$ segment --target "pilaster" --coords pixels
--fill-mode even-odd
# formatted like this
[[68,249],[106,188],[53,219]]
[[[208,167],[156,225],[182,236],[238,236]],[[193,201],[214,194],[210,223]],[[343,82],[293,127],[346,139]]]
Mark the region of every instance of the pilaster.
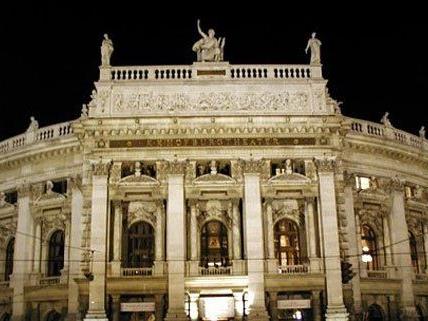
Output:
[[336,163],[335,157],[323,157],[315,159],[318,171],[319,183],[319,191],[320,199],[324,248],[326,284],[327,292],[327,308],[326,321],[337,320],[348,320],[348,314],[344,305],[341,278],[341,271],[338,226],[334,174]]

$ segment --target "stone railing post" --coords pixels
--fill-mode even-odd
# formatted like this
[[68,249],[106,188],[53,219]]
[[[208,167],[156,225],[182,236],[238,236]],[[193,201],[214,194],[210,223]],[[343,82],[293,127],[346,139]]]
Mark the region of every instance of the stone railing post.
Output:
[[110,161],[102,160],[93,164],[92,193],[91,227],[90,250],[93,251],[92,260],[92,266],[93,280],[89,282],[89,308],[84,321],[108,321],[106,314],[106,303],[105,299],[106,281],[107,228],[108,208],[108,177],[111,164]]
[[324,157],[315,159],[318,171],[319,183],[319,190],[321,209],[324,254],[327,295],[327,302],[326,321],[344,321],[348,320],[348,314],[344,305],[341,278],[341,270],[339,241],[337,211],[334,174],[336,165],[335,157]]

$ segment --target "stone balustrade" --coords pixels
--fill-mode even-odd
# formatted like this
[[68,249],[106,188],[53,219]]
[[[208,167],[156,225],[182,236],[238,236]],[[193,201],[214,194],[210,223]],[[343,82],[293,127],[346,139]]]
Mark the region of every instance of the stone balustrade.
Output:
[[[109,73],[101,73],[100,80],[125,81],[180,81],[198,78],[197,67],[194,65],[178,65],[176,66],[120,66],[108,68]],[[314,78],[314,75],[322,73],[318,70],[314,73],[311,71],[315,68],[320,69],[319,67],[304,65],[231,65],[225,64],[225,65],[209,75],[221,76],[231,80],[238,79],[307,79]],[[206,77],[207,73],[201,73],[201,75]]]
[[47,286],[48,285],[53,285],[60,284],[61,278],[60,276],[54,276],[50,277],[41,277],[39,280],[39,285]]
[[302,265],[279,265],[278,268],[278,273],[281,274],[305,274],[309,273],[309,265],[305,264],[300,264]]
[[428,150],[428,140],[406,132],[392,127],[388,127],[378,123],[372,122],[351,118],[347,118],[350,123],[351,134],[360,134],[368,136],[391,140],[401,144],[413,147],[420,149]]
[[151,268],[121,268],[121,276],[124,277],[129,277],[148,276],[152,276],[153,274],[153,268],[149,267]]
[[217,267],[213,266],[211,267],[199,267],[199,275],[207,276],[216,275],[231,275],[232,273],[232,267],[230,266],[223,266]]
[[53,140],[59,138],[65,137],[73,135],[72,125],[73,121],[56,124],[49,126],[43,127],[31,132],[27,132],[10,138],[0,142],[0,154],[4,154],[21,148],[35,143]]
[[387,279],[387,271],[383,270],[370,270],[372,271],[367,271],[367,276],[368,278],[379,279]]

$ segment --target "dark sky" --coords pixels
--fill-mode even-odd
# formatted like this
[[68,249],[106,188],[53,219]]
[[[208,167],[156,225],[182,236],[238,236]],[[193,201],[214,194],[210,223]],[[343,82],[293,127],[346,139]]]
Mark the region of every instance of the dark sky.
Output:
[[113,40],[115,49],[112,59],[112,65],[192,64],[195,58],[190,46],[199,38],[196,28],[196,18],[201,17],[203,30],[213,27],[218,36],[226,36],[225,59],[233,64],[307,63],[309,59],[304,53],[306,42],[312,31],[316,31],[322,42],[322,56],[324,75],[329,81],[330,92],[335,99],[345,102],[341,110],[347,115],[377,122],[387,110],[394,126],[416,134],[422,124],[428,127],[428,117],[426,97],[428,90],[428,52],[425,47],[428,42],[428,21],[422,9],[405,4],[393,9],[390,4],[378,7],[360,2],[357,7],[347,2],[347,8],[333,7],[315,7],[309,2],[297,7],[286,1],[270,2],[257,1],[257,5],[239,10],[230,7],[236,2],[199,2],[192,7],[172,7],[164,1],[151,2],[152,8],[148,7],[148,1],[132,2],[95,3],[89,0],[84,4],[66,5],[62,4],[29,4],[18,2],[12,8],[2,8],[0,15],[0,60],[1,66],[0,89],[0,140],[24,132],[29,123],[29,117],[33,114],[42,126],[74,119],[79,116],[82,103],[88,102],[89,95],[98,76],[99,48],[103,33],[107,32]]

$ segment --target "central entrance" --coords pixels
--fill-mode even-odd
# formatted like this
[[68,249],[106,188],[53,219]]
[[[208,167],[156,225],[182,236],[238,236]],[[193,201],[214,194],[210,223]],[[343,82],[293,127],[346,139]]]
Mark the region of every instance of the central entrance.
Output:
[[224,321],[234,319],[235,315],[234,304],[234,299],[232,295],[201,295],[199,299],[199,313],[200,319],[208,321]]

